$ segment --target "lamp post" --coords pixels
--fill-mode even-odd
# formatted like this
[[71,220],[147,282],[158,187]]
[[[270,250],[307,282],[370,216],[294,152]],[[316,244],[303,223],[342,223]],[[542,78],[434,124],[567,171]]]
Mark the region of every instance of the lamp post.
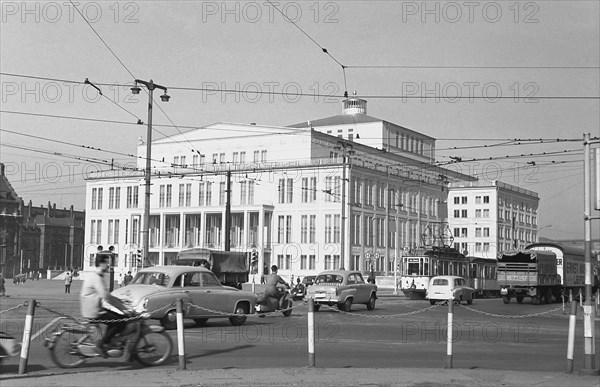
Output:
[[341,150],[343,159],[342,172],[342,185],[341,200],[342,204],[341,215],[341,229],[340,242],[341,246],[340,257],[340,261],[344,268],[349,267],[349,262],[346,262],[346,237],[345,239],[346,231],[346,179],[347,181],[346,172],[346,166],[349,156],[355,153],[352,148],[352,144],[346,143],[348,142],[338,141],[336,146],[333,148],[336,150]]
[[148,82],[142,80],[136,79],[135,84],[131,89],[132,93],[137,96],[140,93],[141,89],[138,85],[139,84],[145,85],[149,92],[148,113],[147,138],[146,151],[145,185],[145,196],[144,211],[143,226],[141,231],[142,235],[142,241],[143,259],[148,260],[149,256],[149,227],[150,207],[151,185],[151,153],[152,131],[152,121],[153,93],[154,89],[160,89],[164,91],[163,95],[161,95],[161,100],[164,102],[168,102],[170,97],[167,93],[167,88],[163,86],[156,84],[151,80]]

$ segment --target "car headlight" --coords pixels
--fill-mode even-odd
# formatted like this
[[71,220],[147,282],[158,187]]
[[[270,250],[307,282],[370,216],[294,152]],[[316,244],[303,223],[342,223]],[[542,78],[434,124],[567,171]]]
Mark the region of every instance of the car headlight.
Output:
[[138,304],[135,308],[135,311],[139,313],[145,312],[149,302],[149,299],[146,297],[140,302]]

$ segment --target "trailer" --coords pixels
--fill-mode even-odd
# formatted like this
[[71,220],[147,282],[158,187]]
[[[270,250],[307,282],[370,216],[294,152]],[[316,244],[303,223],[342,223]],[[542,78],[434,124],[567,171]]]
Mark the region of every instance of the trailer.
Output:
[[562,286],[557,268],[557,257],[554,252],[528,249],[503,251],[498,254],[497,271],[497,280],[500,287],[500,293],[505,304],[508,304],[512,298],[516,299],[518,303],[522,303],[525,297],[531,297],[532,303],[537,304],[542,302],[551,303],[554,297],[559,298],[562,291]]
[[202,248],[193,248],[179,252],[176,259],[170,263],[172,265],[203,266],[211,270],[223,285],[235,287],[241,290],[242,284],[249,281],[249,257],[248,253],[236,251],[225,251]]

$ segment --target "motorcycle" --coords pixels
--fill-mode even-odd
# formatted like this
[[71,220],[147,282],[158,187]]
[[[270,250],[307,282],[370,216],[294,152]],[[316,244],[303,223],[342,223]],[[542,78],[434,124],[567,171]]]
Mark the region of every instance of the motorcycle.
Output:
[[256,306],[256,312],[259,313],[259,317],[265,317],[265,313],[273,312],[277,311],[281,311],[285,317],[289,317],[291,314],[293,305],[292,301],[292,297],[290,293],[289,288],[287,288],[282,296],[281,303],[282,307],[280,309],[280,301],[277,297],[269,296],[263,293],[259,294],[257,299]]
[[294,300],[302,300],[306,294],[306,290],[304,284],[300,283],[293,288],[291,292],[292,298]]
[[112,338],[110,349],[102,350],[98,348],[98,338],[103,334],[103,324],[95,322],[80,324],[66,324],[60,327],[50,338],[46,338],[45,346],[49,349],[52,360],[61,368],[74,368],[80,366],[88,359],[97,357],[110,358],[120,358],[126,361],[136,360],[144,366],[156,366],[165,362],[171,354],[173,344],[171,338],[162,326],[151,325],[146,322],[150,315],[146,313],[141,314],[131,310],[125,311],[121,310],[123,316],[127,323],[124,329]]
[[21,345],[14,336],[8,334],[4,332],[0,332],[0,362],[4,358],[18,355],[21,349]]

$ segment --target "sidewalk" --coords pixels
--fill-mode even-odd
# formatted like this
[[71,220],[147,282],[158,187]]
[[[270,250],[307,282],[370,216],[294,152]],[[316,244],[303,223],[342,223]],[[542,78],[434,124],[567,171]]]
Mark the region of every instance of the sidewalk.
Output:
[[512,387],[533,386],[554,386],[599,387],[600,381],[597,375],[566,374],[559,372],[536,372],[476,369],[418,369],[414,368],[400,369],[364,369],[350,368],[336,369],[310,368],[240,369],[187,370],[132,369],[125,365],[119,370],[87,371],[79,373],[75,369],[62,375],[56,375],[49,371],[34,372],[27,375],[0,375],[0,383],[1,387],[36,386],[169,386],[347,386],[377,385],[382,386],[426,386],[430,387],[443,386],[459,387],[492,386]]

